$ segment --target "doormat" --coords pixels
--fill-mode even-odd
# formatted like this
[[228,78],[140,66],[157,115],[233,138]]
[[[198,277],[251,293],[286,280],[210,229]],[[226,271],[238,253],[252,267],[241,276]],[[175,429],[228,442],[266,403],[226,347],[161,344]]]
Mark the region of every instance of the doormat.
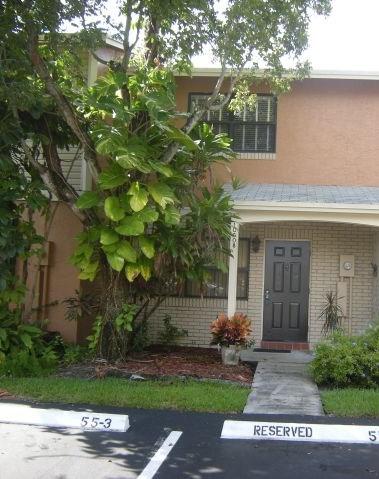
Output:
[[290,350],[280,350],[264,348],[254,348],[253,352],[258,352],[275,353],[289,353],[292,351]]

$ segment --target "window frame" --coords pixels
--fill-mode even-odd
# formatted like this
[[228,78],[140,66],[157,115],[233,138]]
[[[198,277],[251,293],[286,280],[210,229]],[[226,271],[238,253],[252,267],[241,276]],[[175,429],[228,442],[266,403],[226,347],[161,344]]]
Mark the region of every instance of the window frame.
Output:
[[[228,125],[228,136],[233,139],[234,130],[236,125],[250,125],[257,126],[261,125],[266,126],[268,125],[272,127],[273,131],[273,137],[272,148],[264,150],[264,151],[256,149],[238,149],[233,147],[233,142],[231,147],[234,152],[239,153],[264,154],[276,154],[277,121],[277,97],[271,93],[255,93],[259,97],[270,97],[273,99],[274,111],[274,122],[250,121],[243,121],[233,118],[233,112],[228,112],[229,119],[227,120],[210,121],[206,120],[201,120],[204,122],[211,125]],[[212,93],[192,91],[188,93],[188,105],[187,110],[191,113],[192,97],[198,95],[206,96],[210,97]]]
[[[244,296],[237,296],[237,300],[247,301],[249,297],[249,283],[250,261],[250,255],[251,251],[250,246],[250,238],[239,238],[239,242],[243,241],[247,243],[247,256],[248,260],[246,266],[237,267],[237,283],[238,281],[238,277],[240,273],[244,274],[246,282],[246,289],[245,287],[246,295]],[[183,293],[183,297],[188,298],[220,299],[224,300],[228,298],[228,293],[226,292],[225,296],[210,296],[206,294],[191,294],[187,292],[187,279],[184,284]],[[210,266],[210,267],[206,269],[212,273],[216,273],[218,272],[223,273],[220,269],[214,266]],[[227,274],[227,282],[227,288],[228,286],[228,271]],[[238,283],[237,285],[237,292],[238,290]],[[239,249],[240,252],[240,246]]]

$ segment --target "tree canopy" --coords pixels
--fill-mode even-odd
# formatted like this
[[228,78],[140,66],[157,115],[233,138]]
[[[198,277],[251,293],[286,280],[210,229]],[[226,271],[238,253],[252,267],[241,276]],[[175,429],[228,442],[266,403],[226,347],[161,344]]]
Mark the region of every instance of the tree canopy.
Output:
[[[228,252],[229,224],[233,217],[232,204],[221,188],[203,181],[213,163],[231,161],[234,155],[228,138],[223,134],[215,134],[209,126],[201,122],[205,111],[229,105],[236,111],[256,100],[249,86],[258,73],[276,90],[287,89],[291,79],[306,74],[308,65],[299,61],[307,43],[307,31],[312,13],[327,14],[330,8],[330,0],[233,0],[222,2],[203,0],[126,0],[115,3],[99,0],[32,0],[17,2],[4,0],[0,6],[0,63],[0,160],[18,173],[21,181],[38,182],[50,197],[66,203],[84,225],[73,258],[83,280],[101,280],[104,287],[99,306],[96,341],[101,347],[103,335],[113,340],[107,342],[113,354],[122,354],[128,341],[128,332],[137,320],[146,320],[166,295],[178,291],[186,278],[205,279],[207,264],[218,264],[219,251]],[[204,106],[184,116],[184,125],[179,129],[175,100],[175,72],[191,73],[191,58],[207,51],[220,65],[220,75],[208,100]],[[59,150],[76,144],[82,149],[93,181],[93,190],[78,194],[63,173]],[[122,43],[123,52],[119,60],[108,61],[102,58],[99,48],[105,45],[106,34]],[[106,73],[92,85],[88,85],[87,72],[88,52],[99,62],[106,65]],[[297,64],[290,72],[283,67],[283,60],[289,57]],[[227,78],[229,87],[228,93],[220,93]]]

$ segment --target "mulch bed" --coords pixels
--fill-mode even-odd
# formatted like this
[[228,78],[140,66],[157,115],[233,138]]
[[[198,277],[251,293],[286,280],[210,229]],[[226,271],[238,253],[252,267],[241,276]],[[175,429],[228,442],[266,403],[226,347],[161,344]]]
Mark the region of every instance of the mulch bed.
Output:
[[13,397],[7,390],[1,389],[0,390],[0,400],[14,399],[14,395]]
[[251,385],[255,368],[245,363],[241,363],[237,366],[226,366],[222,364],[220,352],[212,348],[176,347],[166,348],[155,346],[142,353],[134,354],[124,362],[111,365],[101,361],[79,365],[74,365],[60,370],[57,376],[64,377],[100,378],[110,376],[122,377],[139,376],[147,379],[165,377],[186,377],[200,379],[208,379],[237,382],[241,384]]

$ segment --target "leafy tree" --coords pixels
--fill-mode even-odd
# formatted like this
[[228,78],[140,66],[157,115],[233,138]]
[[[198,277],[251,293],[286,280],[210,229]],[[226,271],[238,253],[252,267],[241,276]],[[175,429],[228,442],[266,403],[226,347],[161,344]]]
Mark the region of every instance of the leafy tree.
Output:
[[[178,291],[186,277],[204,279],[206,265],[217,262],[217,255],[229,237],[229,225],[233,215],[231,202],[219,187],[209,186],[205,180],[209,169],[216,162],[226,162],[234,158],[226,135],[217,135],[201,120],[206,110],[220,108],[229,102],[235,111],[256,100],[249,87],[263,65],[263,80],[277,90],[287,89],[292,78],[306,74],[307,64],[298,63],[294,70],[286,72],[281,61],[288,56],[298,61],[307,44],[307,31],[311,13],[327,14],[330,8],[330,0],[229,0],[220,12],[218,2],[203,0],[124,0],[114,14],[107,1],[52,0],[30,0],[17,3],[5,0],[1,5],[0,37],[4,39],[0,48],[0,107],[4,112],[0,125],[0,141],[12,144],[22,168],[17,171],[39,178],[48,192],[69,206],[84,224],[72,262],[80,269],[80,279],[101,281],[102,287],[98,319],[92,338],[102,354],[109,357],[126,353],[131,330],[149,317],[167,294]],[[183,126],[179,128],[181,116],[176,112],[174,71],[191,73],[191,58],[206,48],[221,63],[220,75],[206,105],[185,117]],[[83,148],[95,188],[79,196],[63,173],[58,149],[76,145]],[[107,67],[107,73],[92,86],[87,86],[84,61],[86,50]],[[104,61],[97,49],[104,44],[104,32],[123,43],[123,54],[119,61]],[[67,25],[75,26],[76,34],[61,35]],[[226,84],[229,92],[220,94]]]

